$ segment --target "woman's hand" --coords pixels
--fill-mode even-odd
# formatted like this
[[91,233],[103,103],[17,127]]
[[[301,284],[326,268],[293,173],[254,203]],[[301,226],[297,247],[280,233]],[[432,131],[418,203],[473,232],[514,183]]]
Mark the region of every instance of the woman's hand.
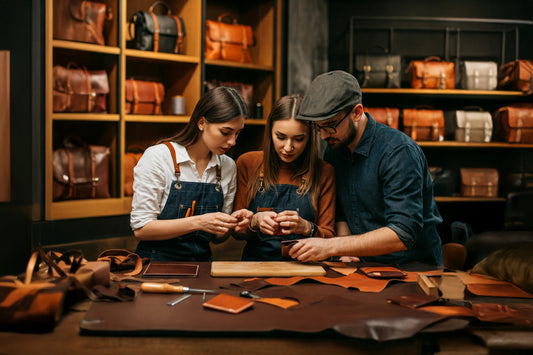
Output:
[[234,229],[235,232],[240,232],[246,230],[249,226],[251,222],[253,216],[253,212],[246,209],[240,209],[242,210],[235,211],[230,215],[234,217],[238,220],[236,227]]
[[297,234],[305,236],[309,235],[311,231],[311,222],[308,221],[300,217],[297,211],[292,211],[288,210],[280,213],[276,216],[275,220],[279,223],[281,231],[280,233],[285,235],[292,234]]
[[250,228],[253,230],[260,230],[263,234],[274,235],[278,234],[278,231],[280,227],[278,222],[274,218],[278,215],[272,211],[266,211],[264,212],[259,212],[253,215],[250,224]]
[[[213,234],[222,235],[233,229],[237,227],[239,221],[237,217],[221,212],[216,212],[214,213],[209,213],[197,216],[200,218],[200,229],[206,232]],[[193,216],[188,218],[194,218]]]

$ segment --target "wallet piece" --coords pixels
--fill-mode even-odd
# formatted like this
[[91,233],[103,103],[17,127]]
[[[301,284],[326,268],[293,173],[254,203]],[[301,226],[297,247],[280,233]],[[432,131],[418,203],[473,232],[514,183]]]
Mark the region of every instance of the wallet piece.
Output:
[[162,277],[166,276],[173,277],[178,276],[183,277],[187,276],[192,277],[197,277],[199,269],[199,264],[187,264],[172,262],[161,262],[153,261],[149,263],[149,264],[143,274],[143,276],[147,276],[149,277],[153,276]]
[[211,299],[207,301],[202,304],[204,307],[226,312],[236,314],[241,312],[253,306],[254,302],[252,300],[223,293],[221,293]]
[[289,251],[290,249],[294,244],[298,243],[298,240],[284,240],[282,241],[281,242],[281,253],[282,257],[289,258],[290,258]]

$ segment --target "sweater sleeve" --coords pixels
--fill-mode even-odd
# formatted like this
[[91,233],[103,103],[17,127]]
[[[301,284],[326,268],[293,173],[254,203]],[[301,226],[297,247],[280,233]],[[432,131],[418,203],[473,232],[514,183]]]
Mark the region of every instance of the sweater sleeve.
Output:
[[336,198],[335,171],[333,166],[326,162],[321,161],[321,189],[317,209],[317,220],[316,218],[317,230],[316,237],[325,238],[329,238],[335,236],[335,212]]
[[238,158],[236,163],[237,167],[237,189],[234,202],[234,211],[245,208],[248,208],[247,199],[248,192],[254,172],[255,172],[258,166],[262,161],[262,152],[257,152],[249,152],[242,155]]

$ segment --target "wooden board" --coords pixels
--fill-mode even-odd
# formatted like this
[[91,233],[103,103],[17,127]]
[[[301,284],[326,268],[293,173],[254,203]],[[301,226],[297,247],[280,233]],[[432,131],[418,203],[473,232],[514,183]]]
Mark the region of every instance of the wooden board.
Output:
[[305,264],[294,261],[283,261],[279,262],[275,261],[250,262],[232,261],[213,261],[211,268],[211,276],[216,277],[279,277],[302,276],[324,276],[326,273],[325,269],[319,265]]

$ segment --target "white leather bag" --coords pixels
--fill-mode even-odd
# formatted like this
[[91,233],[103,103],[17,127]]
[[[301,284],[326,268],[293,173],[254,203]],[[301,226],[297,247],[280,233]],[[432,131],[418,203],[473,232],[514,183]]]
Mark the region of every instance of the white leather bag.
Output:
[[495,90],[498,84],[498,67],[496,62],[486,61],[463,61],[461,65],[460,77],[461,87],[468,90]]

